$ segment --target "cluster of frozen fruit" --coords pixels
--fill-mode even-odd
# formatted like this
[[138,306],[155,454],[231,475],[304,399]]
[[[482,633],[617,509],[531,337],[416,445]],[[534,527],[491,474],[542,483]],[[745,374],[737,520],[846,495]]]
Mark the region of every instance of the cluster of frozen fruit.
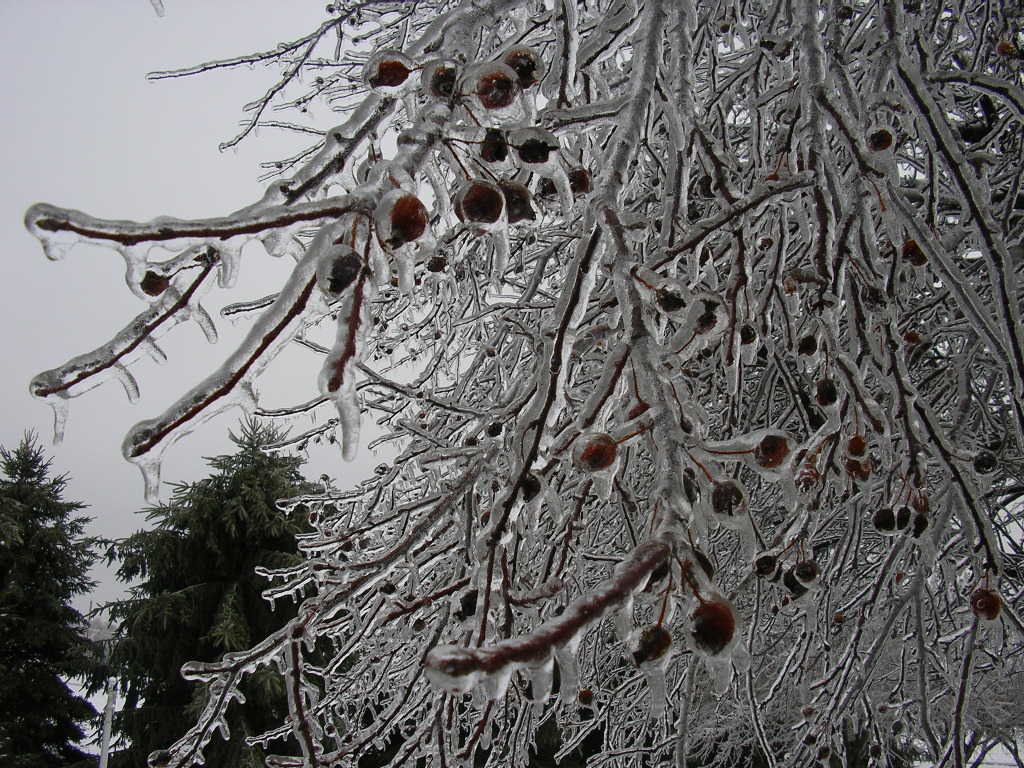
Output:
[[774,581],[781,580],[783,585],[788,591],[792,599],[798,599],[807,594],[820,575],[820,566],[813,558],[801,557],[788,567],[784,567],[783,562],[786,552],[777,553],[763,553],[754,560],[754,572],[757,576]]
[[[735,611],[729,600],[710,587],[701,585],[695,575],[693,561],[688,558],[682,561],[681,574],[682,580],[692,593],[694,601],[688,611],[686,638],[691,649],[708,658],[727,657],[737,638],[737,623]],[[673,644],[672,635],[660,619],[656,622],[639,628],[632,633],[627,643],[626,659],[636,668],[645,668],[662,664]],[[661,583],[668,574],[670,568],[666,562],[651,575],[649,584]],[[703,555],[698,555],[697,563],[709,579],[713,577],[713,571]]]
[[[519,46],[509,49],[500,60],[465,67],[452,59],[437,59],[420,66],[398,50],[380,50],[370,57],[364,69],[364,81],[375,92],[394,95],[417,89],[415,73],[419,72],[418,91],[428,100],[441,101],[463,110],[471,125],[464,132],[467,138],[445,140],[448,147],[472,147],[471,165],[481,168],[489,179],[474,175],[456,158],[467,178],[454,197],[454,210],[461,221],[485,230],[497,225],[535,219],[532,193],[525,184],[490,171],[490,167],[503,168],[514,153],[523,169],[539,176],[537,194],[544,197],[585,195],[591,188],[591,175],[585,168],[565,163],[557,137],[538,126],[523,126],[520,119],[526,111],[516,109],[526,92],[537,86],[544,71],[542,59],[534,49]],[[427,212],[416,196],[406,192],[378,208],[379,242],[392,250],[420,237],[428,224]],[[501,127],[505,116],[520,124],[510,130]]]

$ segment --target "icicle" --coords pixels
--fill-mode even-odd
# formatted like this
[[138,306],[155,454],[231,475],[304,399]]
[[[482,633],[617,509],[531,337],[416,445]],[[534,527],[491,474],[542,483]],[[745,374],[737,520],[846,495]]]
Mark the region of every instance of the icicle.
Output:
[[223,289],[230,289],[234,287],[240,270],[241,260],[241,244],[228,240],[223,243],[220,249],[220,258],[218,276],[218,286]]
[[156,364],[161,365],[165,364],[168,358],[165,352],[156,343],[151,336],[145,336],[141,345],[149,356]]
[[54,429],[53,444],[60,445],[63,441],[70,404],[67,398],[59,395],[52,395],[44,399],[52,407],[54,414]]
[[577,658],[578,638],[574,638],[574,641],[562,647],[556,648],[554,652],[554,658],[558,665],[560,677],[560,689],[559,694],[563,703],[568,704],[575,701],[578,693],[579,679]]
[[491,240],[494,246],[494,256],[492,276],[492,282],[496,290],[500,290],[510,258],[510,248],[509,235],[507,227],[503,227],[496,231],[491,233]]
[[437,217],[444,219],[451,211],[451,203],[449,197],[450,193],[437,167],[433,164],[427,164],[426,169],[426,176],[434,194]]
[[134,404],[138,402],[139,398],[139,389],[137,381],[124,365],[120,363],[116,363],[111,367],[114,377],[118,379],[123,387],[130,403]]
[[160,480],[161,463],[159,458],[148,457],[144,459],[134,461],[139,468],[143,475],[145,487],[145,498],[148,504],[154,504],[158,503]]
[[218,340],[218,333],[214,322],[210,316],[202,306],[198,304],[192,304],[189,309],[188,318],[194,321],[201,329],[208,343],[215,344]]
[[535,703],[542,703],[548,700],[551,693],[553,673],[553,658],[549,657],[544,661],[538,665],[526,667],[527,673],[530,680],[532,699]]
[[415,265],[411,246],[404,246],[391,252],[392,257],[396,264],[398,276],[398,287],[400,292],[407,296],[413,293],[415,286],[415,273],[414,269]]
[[667,702],[665,672],[663,667],[659,666],[642,669],[649,690],[650,698],[650,706],[649,717],[653,720],[659,720],[664,716]]
[[712,678],[712,686],[716,695],[721,696],[725,695],[729,690],[733,674],[732,665],[728,658],[724,659],[713,659],[705,658],[705,662],[708,668]]
[[615,612],[614,616],[615,624],[615,633],[618,640],[626,643],[634,632],[634,598],[631,593],[620,605]]
[[516,665],[509,664],[495,672],[484,676],[482,684],[483,691],[487,700],[491,701],[495,701],[504,697],[516,667]]

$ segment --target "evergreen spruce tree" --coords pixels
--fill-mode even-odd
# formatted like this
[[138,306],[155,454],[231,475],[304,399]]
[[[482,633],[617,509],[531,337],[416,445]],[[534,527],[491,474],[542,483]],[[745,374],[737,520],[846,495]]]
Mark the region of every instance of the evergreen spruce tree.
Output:
[[70,605],[73,598],[88,591],[93,585],[86,573],[95,560],[94,542],[83,535],[88,518],[75,515],[85,505],[63,500],[66,476],[50,476],[50,464],[31,434],[12,452],[0,447],[0,617],[0,764],[9,768],[44,768],[75,765],[90,759],[77,745],[84,737],[83,724],[96,713],[90,702],[70,690],[66,680],[84,674],[89,668],[91,644],[84,638],[85,619]]
[[[247,421],[239,436],[231,435],[239,451],[208,460],[215,473],[200,482],[178,485],[169,503],[147,510],[147,518],[156,526],[127,538],[118,546],[119,576],[124,581],[139,580],[128,599],[110,606],[111,617],[121,630],[110,655],[113,674],[119,676],[126,700],[114,726],[128,744],[111,757],[111,766],[144,767],[149,753],[168,747],[190,728],[206,696],[206,688],[183,680],[179,670],[188,661],[214,661],[227,652],[241,650],[283,626],[295,613],[294,606],[279,601],[274,609],[261,595],[270,584],[255,572],[256,567],[279,568],[299,562],[296,535],[307,528],[301,507],[287,517],[276,507],[276,500],[318,490],[300,475],[301,458],[264,452],[263,448],[282,437],[275,429]],[[215,739],[206,752],[206,766],[263,766],[263,750],[245,745],[245,736],[261,733],[287,714],[286,694],[279,673],[261,669],[244,689],[245,707],[234,706],[228,711],[229,741]]]

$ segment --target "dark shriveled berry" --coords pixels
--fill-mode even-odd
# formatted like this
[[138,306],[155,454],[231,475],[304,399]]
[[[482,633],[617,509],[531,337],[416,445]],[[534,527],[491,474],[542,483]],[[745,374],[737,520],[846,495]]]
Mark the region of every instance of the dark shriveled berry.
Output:
[[591,688],[584,688],[578,691],[578,703],[584,707],[591,708],[594,701],[594,694]]
[[847,443],[847,453],[851,456],[863,456],[867,450],[867,442],[865,437],[859,433],[852,436]]
[[655,292],[656,301],[659,307],[665,312],[670,313],[678,311],[686,307],[686,301],[680,294],[668,288],[661,288]]
[[713,579],[715,574],[715,568],[709,557],[701,550],[693,546],[692,551],[693,557],[709,579]]
[[714,485],[711,496],[712,509],[717,514],[727,517],[732,517],[742,514],[746,511],[745,495],[739,484],[731,480],[725,480]]
[[762,555],[755,559],[754,566],[754,571],[756,575],[763,578],[767,578],[773,576],[776,572],[778,568],[778,558],[773,555],[768,554]]
[[693,624],[691,635],[694,646],[697,650],[716,655],[726,648],[732,640],[735,630],[735,618],[732,611],[728,605],[717,601],[707,601],[699,604],[693,612],[691,617]]
[[823,378],[816,383],[816,399],[820,406],[827,407],[836,403],[838,399],[838,387],[834,380],[827,378]]
[[535,164],[544,163],[548,161],[551,153],[559,149],[557,145],[553,146],[542,140],[537,138],[529,138],[517,147],[518,153],[520,158],[524,163]]
[[508,157],[508,146],[505,133],[498,129],[490,128],[486,130],[485,136],[480,145],[480,154],[482,160],[489,163],[502,162]]
[[868,149],[874,152],[878,152],[886,150],[892,145],[893,137],[889,130],[881,129],[874,132],[868,136],[867,143]]
[[820,569],[817,563],[812,560],[804,560],[799,562],[794,566],[793,571],[797,579],[804,583],[811,583],[815,581],[820,573]]
[[437,273],[443,271],[447,266],[447,260],[445,256],[436,255],[429,258],[426,263],[426,268],[428,272]]
[[816,338],[811,334],[800,339],[798,343],[797,349],[800,354],[807,356],[815,354],[818,348],[818,343]]
[[1001,611],[1001,599],[995,591],[985,588],[979,588],[972,593],[970,603],[971,610],[973,614],[987,621],[994,621],[999,615]]
[[164,292],[170,286],[170,281],[168,277],[157,274],[151,271],[147,271],[140,282],[140,289],[146,294],[153,297],[158,296]]
[[537,83],[538,60],[536,53],[526,48],[515,48],[505,56],[504,62],[516,73],[519,86],[524,89],[528,88]]
[[878,532],[887,533],[895,532],[896,526],[896,519],[894,511],[890,508],[884,507],[877,510],[872,517],[872,523]]
[[740,341],[742,345],[748,345],[754,343],[757,339],[757,330],[749,323],[743,325],[740,330]]
[[902,256],[913,266],[920,267],[927,263],[928,259],[923,250],[916,240],[911,239],[906,241],[902,247]]
[[849,457],[844,461],[844,466],[849,477],[855,480],[865,481],[870,478],[873,466],[869,456],[861,460]]
[[926,513],[919,512],[913,517],[912,530],[912,536],[915,538],[919,538],[927,529],[929,525],[929,519]]
[[542,488],[540,479],[532,473],[528,473],[521,483],[523,499],[528,502],[535,498],[540,492]]
[[1006,40],[1000,40],[997,44],[995,49],[998,56],[1002,58],[1009,59],[1020,58],[1020,52],[1014,44]]
[[901,506],[896,513],[896,527],[901,531],[906,529],[909,525],[911,521],[912,515],[911,509],[906,506]]
[[507,222],[514,223],[525,220],[535,220],[536,215],[531,203],[532,197],[526,186],[506,179],[502,179],[497,183],[505,198]]
[[806,594],[810,590],[796,576],[793,568],[786,571],[783,577],[783,585],[787,588],[794,599],[798,599]]
[[719,302],[712,300],[702,299],[703,311],[696,319],[696,323],[694,329],[694,333],[701,334],[711,331],[716,325],[718,320],[716,312],[719,306]]
[[973,462],[974,469],[980,474],[986,475],[994,472],[998,467],[999,462],[996,456],[991,451],[983,450],[978,453]]
[[457,76],[457,71],[453,66],[445,65],[439,65],[434,70],[430,78],[429,90],[432,95],[438,98],[451,98],[454,93]]
[[690,468],[685,468],[683,475],[683,489],[687,500],[691,505],[697,503],[700,497],[700,490],[696,480],[695,472]]
[[629,659],[634,666],[639,667],[643,664],[663,657],[670,648],[672,644],[671,634],[663,627],[659,625],[649,625],[641,630],[630,653]]
[[363,266],[363,260],[353,253],[346,253],[337,257],[331,262],[326,281],[326,285],[320,285],[325,293],[332,297],[337,297],[350,285],[357,279]]
[[588,194],[592,188],[592,180],[590,172],[586,169],[582,167],[575,167],[567,173],[570,189],[574,196],[578,196]]

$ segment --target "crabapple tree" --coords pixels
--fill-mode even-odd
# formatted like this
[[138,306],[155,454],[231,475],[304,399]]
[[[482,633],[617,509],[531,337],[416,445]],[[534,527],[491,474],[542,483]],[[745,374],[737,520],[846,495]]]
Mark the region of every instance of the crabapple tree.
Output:
[[[150,763],[180,767],[198,762],[245,678],[264,666],[279,670],[288,690],[289,717],[251,743],[301,756],[269,758],[274,766],[350,765],[370,754],[392,765],[525,765],[540,730],[558,733],[557,758],[589,744],[589,765],[897,764],[901,749],[919,750],[940,766],[965,766],[1021,734],[1022,646],[1021,440],[1024,435],[1024,326],[1021,322],[1022,143],[1021,8],[1012,2],[931,0],[647,0],[338,0],[316,31],[269,51],[155,76],[186,76],[225,66],[264,65],[273,75],[230,147],[285,108],[318,140],[307,152],[274,164],[264,193],[248,208],[202,220],[110,221],[44,204],[29,210],[26,223],[54,260],[78,242],[106,245],[124,255],[129,289],[149,305],[105,346],[37,376],[31,390],[62,414],[69,399],[112,377],[133,394],[138,359],[160,355],[157,338],[188,319],[215,333],[201,298],[231,289],[254,240],[295,268],[272,297],[228,305],[221,314],[251,321],[246,340],[169,410],[132,428],[123,445],[155,494],[161,453],[205,419],[232,407],[282,419],[323,412],[320,426],[298,438],[337,441],[346,460],[360,454],[360,422],[376,419],[398,456],[355,487],[279,502],[285,512],[302,502],[314,531],[301,537],[302,564],[268,574],[267,599],[300,601],[297,618],[252,648],[182,670],[212,692],[194,728]],[[293,407],[257,402],[255,380],[281,350],[294,343],[322,359],[319,397]],[[335,127],[308,128],[309,107],[335,115]]]

